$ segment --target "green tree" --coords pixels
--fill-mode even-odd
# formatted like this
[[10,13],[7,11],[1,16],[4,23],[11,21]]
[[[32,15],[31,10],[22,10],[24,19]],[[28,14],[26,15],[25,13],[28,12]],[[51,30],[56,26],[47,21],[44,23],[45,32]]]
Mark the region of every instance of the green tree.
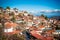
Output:
[[48,20],[48,18],[49,17],[45,16],[45,19]]
[[45,15],[43,14],[40,15],[43,17],[45,17]]
[[10,10],[10,7],[8,6],[5,8]]
[[6,37],[4,35],[4,31],[2,30],[4,30],[2,25],[0,25],[0,40],[6,40]]
[[43,14],[40,15],[45,18],[47,21],[48,19],[48,17]]
[[12,15],[12,19],[11,19],[14,23],[15,21],[15,16],[13,12]]
[[15,21],[15,17],[13,15],[12,20],[14,23]]
[[19,9],[15,8],[13,8],[14,11],[15,9],[15,11]]
[[3,12],[3,7],[0,7],[1,12],[0,13]]
[[3,9],[3,7],[0,7],[0,9]]
[[25,39],[20,37],[16,34],[14,34],[10,36],[9,40],[23,40]]
[[13,8],[15,10],[19,10],[17,8]]

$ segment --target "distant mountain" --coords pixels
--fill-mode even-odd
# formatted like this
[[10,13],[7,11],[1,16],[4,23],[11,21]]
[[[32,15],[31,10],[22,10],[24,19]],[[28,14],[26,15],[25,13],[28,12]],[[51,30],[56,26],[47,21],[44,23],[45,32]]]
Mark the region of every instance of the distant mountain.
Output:
[[60,20],[60,16],[53,16],[55,17],[50,17],[58,20]]
[[43,13],[60,13],[60,10],[56,9],[54,10],[41,10],[38,12]]
[[60,10],[55,10],[57,9],[53,10],[45,10],[35,11],[31,11],[29,12],[33,14],[34,12],[34,14],[37,13],[60,13]]

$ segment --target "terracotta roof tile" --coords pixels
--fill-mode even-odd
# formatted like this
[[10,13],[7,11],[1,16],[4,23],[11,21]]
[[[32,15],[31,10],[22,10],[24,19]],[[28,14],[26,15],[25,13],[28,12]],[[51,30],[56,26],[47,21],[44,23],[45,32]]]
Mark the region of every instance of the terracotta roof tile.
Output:
[[18,25],[16,23],[12,23],[6,22],[5,25],[6,28],[16,27]]

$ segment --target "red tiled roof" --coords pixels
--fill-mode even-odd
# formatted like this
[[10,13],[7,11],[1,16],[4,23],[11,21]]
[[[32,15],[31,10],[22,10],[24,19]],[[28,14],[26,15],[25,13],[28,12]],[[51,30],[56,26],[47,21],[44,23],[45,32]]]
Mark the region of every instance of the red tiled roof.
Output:
[[6,22],[5,25],[5,27],[9,28],[14,27],[18,26],[17,25],[16,23],[12,23]]
[[45,28],[43,27],[45,26],[41,25],[37,28]]
[[32,31],[30,32],[32,36],[36,37],[37,39],[46,40],[53,40],[53,37],[50,36],[49,38],[49,36],[45,37],[41,35],[37,34],[37,32],[36,31]]

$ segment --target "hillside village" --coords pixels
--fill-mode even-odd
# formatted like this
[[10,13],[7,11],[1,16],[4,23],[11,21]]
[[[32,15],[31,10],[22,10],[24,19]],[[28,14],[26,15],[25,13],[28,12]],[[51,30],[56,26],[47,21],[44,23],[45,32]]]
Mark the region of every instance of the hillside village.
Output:
[[[59,29],[60,30],[60,20],[54,19],[53,18],[48,18],[47,16],[45,16],[43,14],[39,16],[35,16],[26,11],[21,11],[16,8],[11,9],[10,7],[6,7],[6,9],[3,8],[1,7],[0,7],[0,35],[1,35],[0,40],[26,40],[26,35],[25,35],[25,31],[27,31],[28,32],[28,30],[30,35],[32,35],[32,37],[30,36],[31,38],[30,40],[33,40],[34,39],[34,40],[52,40],[56,38],[58,40],[58,37],[54,36],[57,35],[60,36],[60,32],[56,32],[57,29]],[[41,37],[41,38],[39,36],[37,36],[37,34],[44,37],[44,38]],[[36,34],[34,35],[33,33],[36,33]],[[33,36],[35,36],[33,37]],[[35,35],[36,35],[36,36]],[[59,38],[60,38],[60,37]],[[35,39],[36,38],[36,39]]]

